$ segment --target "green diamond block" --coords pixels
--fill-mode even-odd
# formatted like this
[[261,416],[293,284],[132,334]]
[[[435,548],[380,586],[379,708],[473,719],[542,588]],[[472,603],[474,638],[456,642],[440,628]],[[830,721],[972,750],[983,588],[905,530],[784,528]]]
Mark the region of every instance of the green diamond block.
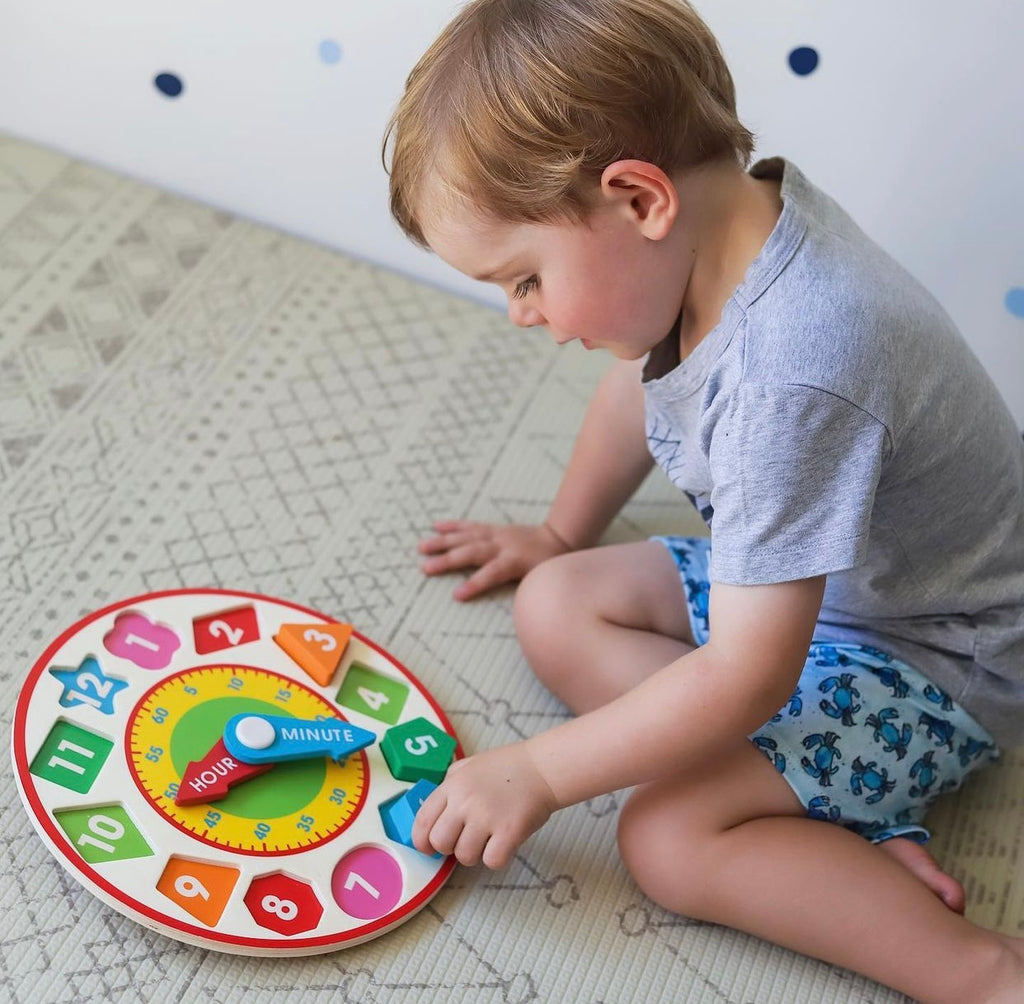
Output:
[[387,730],[380,743],[381,750],[392,774],[397,780],[410,781],[428,780],[435,784],[441,783],[454,756],[457,741],[425,718],[419,717]]
[[123,806],[115,803],[101,806],[60,810],[54,813],[55,818],[84,859],[91,864],[108,861],[150,856],[154,853]]
[[30,766],[31,773],[72,791],[85,794],[90,790],[114,745],[111,740],[64,720],[58,720],[51,729]]
[[409,694],[409,688],[404,684],[357,662],[353,662],[348,669],[337,694],[336,700],[341,705],[391,725],[398,722]]

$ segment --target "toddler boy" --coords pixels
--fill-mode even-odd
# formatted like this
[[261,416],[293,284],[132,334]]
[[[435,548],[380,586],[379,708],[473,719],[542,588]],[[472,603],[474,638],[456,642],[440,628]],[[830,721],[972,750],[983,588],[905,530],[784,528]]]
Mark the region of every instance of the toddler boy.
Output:
[[[638,786],[622,813],[618,842],[626,865],[644,892],[670,910],[735,927],[870,976],[925,1002],[1007,1002],[1024,1000],[1024,942],[978,928],[962,916],[963,892],[920,845],[927,805],[1024,736],[1024,443],[992,384],[940,306],[792,164],[779,158],[748,166],[754,139],[737,119],[732,80],[714,38],[690,7],[674,0],[475,0],[447,27],[414,69],[390,127],[392,212],[407,234],[460,271],[502,287],[514,322],[616,357],[591,404],[547,521],[535,527],[446,522],[421,546],[428,574],[475,567],[459,599],[516,579],[515,619],[523,651],[539,678],[579,716],[539,736],[460,761],[416,816],[416,846],[500,868],[554,810],[616,789]],[[669,538],[598,548],[598,538],[656,461],[702,513],[711,538]]]

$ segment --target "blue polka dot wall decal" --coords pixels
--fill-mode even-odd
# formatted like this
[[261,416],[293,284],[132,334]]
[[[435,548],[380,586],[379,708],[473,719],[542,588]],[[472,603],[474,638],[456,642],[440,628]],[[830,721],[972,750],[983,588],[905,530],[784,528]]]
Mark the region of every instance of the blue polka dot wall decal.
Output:
[[319,50],[320,58],[322,62],[328,65],[332,65],[338,63],[341,59],[342,52],[341,47],[337,42],[331,39],[326,39],[320,43]]
[[792,50],[789,54],[788,60],[790,68],[798,75],[803,76],[809,75],[817,68],[819,61],[819,55],[816,49],[806,46],[801,46]]
[[1005,299],[1005,304],[1007,309],[1013,316],[1024,319],[1024,287],[1016,287],[1010,289],[1007,293]]
[[154,79],[154,84],[157,89],[167,97],[176,98],[180,96],[184,89],[184,85],[180,77],[172,73],[165,72],[157,75]]

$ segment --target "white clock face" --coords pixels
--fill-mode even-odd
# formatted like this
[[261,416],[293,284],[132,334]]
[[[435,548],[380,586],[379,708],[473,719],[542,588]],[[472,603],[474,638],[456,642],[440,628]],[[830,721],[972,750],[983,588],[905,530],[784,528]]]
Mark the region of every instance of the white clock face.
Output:
[[[391,930],[423,907],[450,876],[455,860],[424,856],[409,845],[407,829],[393,813],[419,777],[438,781],[458,749],[450,722],[421,683],[403,666],[357,631],[314,611],[268,597],[211,590],[184,590],[136,597],[93,614],[68,629],[38,660],[23,686],[15,716],[13,755],[19,788],[34,825],[54,855],[82,884],[115,909],[173,938],[224,951],[257,955],[315,954],[353,945]],[[244,721],[249,732],[292,720],[305,725],[302,735],[336,734],[341,726],[362,739],[360,748],[335,760],[314,750],[302,758],[249,764],[227,750],[223,738],[228,722]]]

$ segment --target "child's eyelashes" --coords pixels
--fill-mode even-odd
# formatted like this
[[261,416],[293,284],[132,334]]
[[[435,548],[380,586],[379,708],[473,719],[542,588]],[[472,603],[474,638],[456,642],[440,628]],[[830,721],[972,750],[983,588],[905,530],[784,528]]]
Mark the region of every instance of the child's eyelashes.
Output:
[[539,279],[535,274],[524,281],[517,284],[512,295],[513,299],[520,299],[525,297],[531,291],[539,286]]

